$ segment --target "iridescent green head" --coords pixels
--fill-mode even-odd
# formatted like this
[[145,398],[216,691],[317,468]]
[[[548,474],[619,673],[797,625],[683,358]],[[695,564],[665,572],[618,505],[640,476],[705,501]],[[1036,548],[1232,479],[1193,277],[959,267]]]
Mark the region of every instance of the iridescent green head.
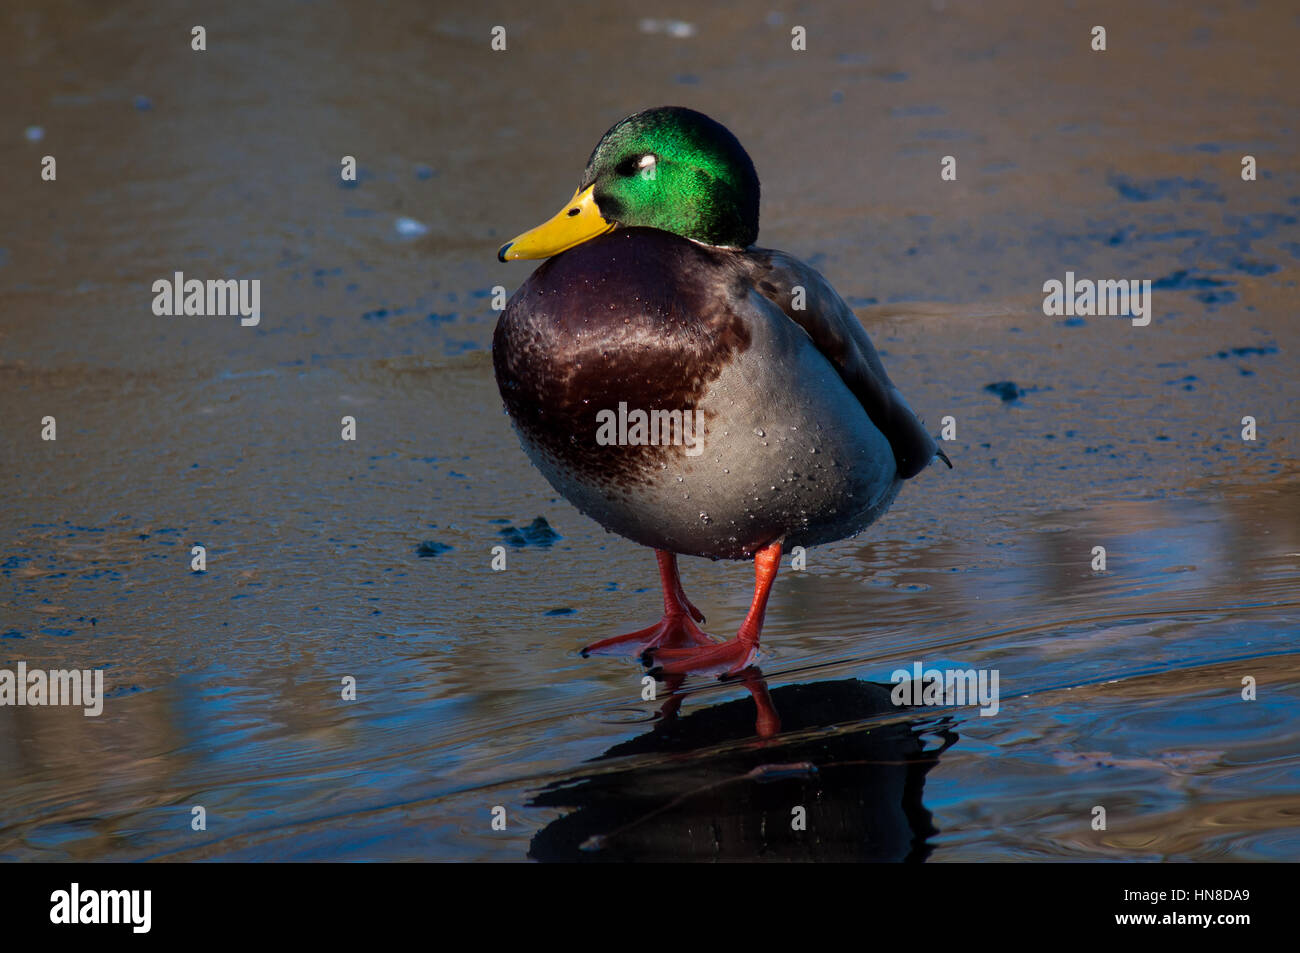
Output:
[[498,252],[501,260],[548,257],[617,226],[642,226],[660,229],[709,245],[743,248],[755,243],[758,233],[760,186],[752,161],[735,137],[725,127],[699,112],[679,107],[661,107],[640,112],[619,122],[602,137],[592,154],[574,198],[550,221],[508,243]]
[[748,247],[758,239],[760,185],[752,161],[734,135],[722,125],[699,112],[679,107],[663,107],[637,113],[614,126],[597,144],[584,173],[582,188],[595,185],[594,198],[603,218],[618,225],[654,227],[710,245]]

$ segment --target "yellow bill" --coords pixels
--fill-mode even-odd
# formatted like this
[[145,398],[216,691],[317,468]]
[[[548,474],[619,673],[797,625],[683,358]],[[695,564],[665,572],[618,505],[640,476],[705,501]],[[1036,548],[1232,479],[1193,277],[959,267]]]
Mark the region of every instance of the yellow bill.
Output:
[[601,216],[593,197],[594,186],[578,190],[572,199],[553,217],[541,225],[523,233],[501,247],[498,253],[499,260],[503,262],[520,259],[540,259],[552,256],[615,228]]

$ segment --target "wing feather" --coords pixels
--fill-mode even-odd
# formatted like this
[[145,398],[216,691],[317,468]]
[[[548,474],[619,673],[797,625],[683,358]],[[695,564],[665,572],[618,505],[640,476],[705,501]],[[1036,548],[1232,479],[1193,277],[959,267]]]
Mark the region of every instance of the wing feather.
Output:
[[[744,254],[753,267],[752,285],[806,331],[819,351],[831,362],[876,426],[886,436],[894,452],[899,476],[906,479],[916,475],[940,455],[936,442],[889,377],[867,333],[854,313],[820,273],[792,256],[780,251],[752,248]],[[803,309],[793,307],[797,287],[804,288]]]

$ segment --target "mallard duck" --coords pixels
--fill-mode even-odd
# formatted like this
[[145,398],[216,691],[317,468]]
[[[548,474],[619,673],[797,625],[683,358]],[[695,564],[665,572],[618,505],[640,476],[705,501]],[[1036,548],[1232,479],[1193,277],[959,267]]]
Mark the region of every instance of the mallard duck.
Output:
[[[558,493],[608,530],[657,551],[665,614],[656,625],[588,645],[583,652],[633,645],[657,677],[716,670],[727,678],[754,663],[769,595],[783,552],[856,535],[886,511],[902,485],[943,454],[888,376],[861,322],[819,272],[787,253],[757,247],[760,187],[752,161],[734,135],[721,124],[690,108],[664,107],[639,112],[614,125],[596,144],[573,198],[552,218],[500,247],[499,260],[546,259],[511,297],[494,331],[493,362],[501,396],[526,453]],[[699,627],[705,618],[682,591],[676,555],[754,560],[756,580],[751,606],[736,636],[719,642]]]

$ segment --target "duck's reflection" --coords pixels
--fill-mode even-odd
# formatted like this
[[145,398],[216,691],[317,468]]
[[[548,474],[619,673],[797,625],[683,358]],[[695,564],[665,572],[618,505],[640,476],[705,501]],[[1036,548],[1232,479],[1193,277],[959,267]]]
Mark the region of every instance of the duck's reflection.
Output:
[[[726,679],[743,685],[749,692],[755,704],[754,733],[760,738],[771,738],[780,731],[781,721],[760,670],[754,665]],[[657,726],[658,731],[667,732],[674,727],[684,696],[678,691],[686,679],[686,675],[662,675],[658,679],[667,686],[669,693],[660,709],[660,720]]]
[[[921,861],[930,853],[929,840],[937,831],[921,799],[925,775],[957,738],[949,719],[930,716],[914,722],[837,728],[882,714],[898,714],[887,686],[850,679],[781,687],[770,692],[755,669],[743,677],[757,707],[759,735],[769,726],[775,736],[755,739],[755,709],[745,698],[677,717],[681,699],[675,692],[664,704],[663,717],[653,730],[616,746],[590,763],[591,771],[543,789],[530,801],[533,806],[563,808],[567,813],[537,833],[530,844],[529,858],[544,861],[808,860],[849,861]],[[602,763],[614,759],[635,759],[630,766],[615,768]]]

